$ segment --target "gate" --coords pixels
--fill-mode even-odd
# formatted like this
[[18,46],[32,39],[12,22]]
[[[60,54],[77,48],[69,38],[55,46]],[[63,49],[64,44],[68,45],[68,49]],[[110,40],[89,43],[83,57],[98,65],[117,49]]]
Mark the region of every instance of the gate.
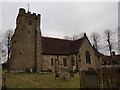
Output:
[[80,87],[83,88],[120,88],[120,68],[102,68],[98,70],[90,69],[89,69],[85,71],[81,71],[80,74]]
[[81,83],[81,87],[84,88],[99,88],[100,87],[100,83],[98,82],[100,82],[99,78],[99,74],[93,69],[89,69],[85,71],[81,71],[80,75],[81,73],[81,81],[80,79]]

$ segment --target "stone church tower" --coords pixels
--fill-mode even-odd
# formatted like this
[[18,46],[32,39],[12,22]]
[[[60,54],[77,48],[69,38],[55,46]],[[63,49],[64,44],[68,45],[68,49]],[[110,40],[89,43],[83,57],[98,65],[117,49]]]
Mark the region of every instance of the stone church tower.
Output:
[[8,69],[11,71],[15,71],[22,72],[27,70],[28,69],[32,69],[36,71],[40,71],[42,68],[42,54],[41,43],[41,39],[40,22],[40,14],[36,15],[34,12],[32,15],[30,11],[26,12],[25,9],[21,8],[19,9],[19,13],[17,17],[16,23],[16,27],[13,37],[12,35],[12,39],[11,43],[12,41],[11,55],[10,60],[8,62]]

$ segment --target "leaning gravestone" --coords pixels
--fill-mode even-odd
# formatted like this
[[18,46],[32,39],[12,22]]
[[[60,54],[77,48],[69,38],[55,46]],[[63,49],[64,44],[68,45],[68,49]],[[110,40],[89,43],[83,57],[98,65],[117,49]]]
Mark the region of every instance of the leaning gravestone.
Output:
[[60,65],[59,72],[59,78],[62,80],[64,80],[68,78],[68,73],[66,68],[61,66]]

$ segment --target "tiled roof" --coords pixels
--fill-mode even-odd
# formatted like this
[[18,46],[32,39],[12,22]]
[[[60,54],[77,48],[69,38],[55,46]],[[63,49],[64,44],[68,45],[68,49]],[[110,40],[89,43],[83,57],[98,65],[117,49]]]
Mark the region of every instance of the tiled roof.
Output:
[[103,61],[120,61],[120,55],[116,55],[112,56],[104,56],[100,59]]
[[40,38],[42,39],[42,54],[49,55],[67,55],[71,54],[76,53],[78,52],[81,45],[83,41],[84,37],[74,41],[73,40],[69,40],[54,38],[44,37]]

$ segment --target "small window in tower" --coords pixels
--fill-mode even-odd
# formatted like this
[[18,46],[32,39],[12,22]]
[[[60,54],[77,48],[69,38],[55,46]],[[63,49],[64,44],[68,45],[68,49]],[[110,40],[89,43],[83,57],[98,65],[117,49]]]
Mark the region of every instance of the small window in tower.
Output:
[[29,25],[32,25],[32,20],[29,20]]
[[20,56],[22,54],[20,51]]
[[16,40],[13,42],[16,43]]
[[30,33],[30,31],[27,32]]

